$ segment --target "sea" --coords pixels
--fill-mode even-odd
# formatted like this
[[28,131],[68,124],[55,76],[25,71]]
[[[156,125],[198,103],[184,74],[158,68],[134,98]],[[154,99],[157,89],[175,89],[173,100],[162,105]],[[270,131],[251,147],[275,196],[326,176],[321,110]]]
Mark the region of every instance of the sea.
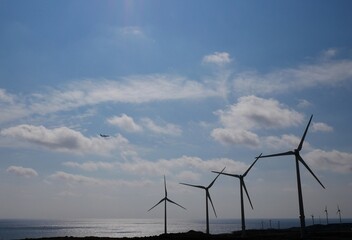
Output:
[[[0,219],[0,240],[51,237],[66,237],[64,236],[81,237],[95,236],[98,237],[138,237],[159,235],[164,232],[164,219],[88,219],[68,220],[8,219]],[[267,228],[281,229],[299,226],[299,219],[246,219],[246,229],[269,229]],[[205,220],[190,220],[168,219],[168,233],[172,233],[187,232],[192,230],[205,232]],[[236,231],[241,230],[241,223],[240,219],[215,219],[210,221],[210,234],[230,233]],[[326,224],[326,219],[316,220],[315,221],[316,224]],[[338,223],[340,219],[329,219],[329,223]],[[311,225],[311,219],[306,219],[306,225]],[[348,219],[347,222],[352,222],[352,219]]]

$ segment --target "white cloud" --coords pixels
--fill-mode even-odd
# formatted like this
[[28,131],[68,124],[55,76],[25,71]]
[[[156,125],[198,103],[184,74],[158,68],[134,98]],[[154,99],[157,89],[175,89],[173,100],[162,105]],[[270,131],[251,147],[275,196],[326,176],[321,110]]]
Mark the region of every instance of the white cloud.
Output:
[[218,65],[224,65],[231,62],[230,54],[226,52],[216,52],[212,54],[204,56],[202,62],[205,63],[210,63]]
[[318,149],[316,149],[304,155],[304,159],[312,166],[316,169],[328,171],[334,171],[332,172],[351,174],[352,172],[352,155],[351,153],[341,152],[336,150],[330,151],[326,151]]
[[322,51],[321,56],[322,60],[328,60],[336,56],[338,52],[338,49],[336,48],[329,48],[329,49]]
[[38,174],[34,169],[30,168],[25,168],[21,166],[9,166],[6,171],[9,173],[16,174],[16,175],[29,178],[30,177],[34,177],[38,176]]
[[[218,86],[208,85],[204,83],[191,80],[181,76],[169,75],[155,74],[153,75],[145,75],[129,76],[116,81],[100,79],[80,81],[69,84],[60,89],[48,89],[44,92],[39,92],[26,96],[16,97],[16,101],[11,104],[2,104],[2,113],[0,117],[0,121],[4,122],[36,114],[44,115],[61,111],[68,111],[79,107],[109,102],[132,103],[136,104],[149,102],[170,100],[195,99],[199,99],[213,97],[223,97],[223,90]],[[2,96],[3,100],[10,101],[12,97],[3,90],[0,93]]]
[[143,118],[142,121],[143,126],[150,130],[151,131],[158,134],[172,135],[177,136],[182,134],[182,130],[179,126],[169,123],[167,123],[163,126],[158,125],[152,120],[148,118]]
[[122,114],[120,117],[116,116],[112,117],[107,120],[109,124],[115,125],[129,132],[139,132],[143,130],[142,127],[135,123],[132,117],[127,116],[126,114]]
[[190,171],[184,171],[180,172],[177,176],[176,175],[177,179],[182,179],[182,181],[196,181],[200,179],[200,174]]
[[63,165],[67,167],[74,168],[83,169],[81,170],[89,171],[106,170],[110,170],[114,168],[115,166],[114,164],[107,162],[103,162],[99,161],[99,162],[88,161],[88,162],[81,163],[73,162],[64,162]]
[[[37,107],[49,111],[45,106],[51,107],[56,106],[60,109],[64,110],[73,107],[77,107],[85,105],[91,105],[106,102],[138,103],[142,103],[156,101],[204,98],[218,96],[219,94],[216,90],[208,89],[201,83],[181,77],[168,75],[140,75],[138,76],[134,76],[126,77],[120,81],[100,80],[102,81],[86,81],[76,82],[69,85],[67,90],[61,91],[54,91],[53,97],[51,101],[47,98],[38,104]],[[70,89],[75,89],[74,91],[70,91]]]
[[312,103],[305,99],[300,99],[298,104],[297,107],[302,108],[307,108],[313,105],[312,104]]
[[111,180],[95,178],[76,174],[72,174],[61,171],[59,171],[50,176],[49,179],[57,181],[61,181],[66,183],[69,184],[83,184],[89,186],[93,186],[116,187],[124,186],[127,187],[143,187],[147,186],[151,184],[151,181],[145,180],[136,180],[132,181],[118,180]]
[[26,106],[20,103],[16,104],[11,104],[1,105],[0,103],[1,111],[2,111],[0,117],[0,123],[3,122],[9,122],[16,119],[20,119],[29,115],[30,115],[30,110],[29,112],[27,108],[26,110]]
[[119,31],[121,35],[126,36],[131,36],[144,37],[144,35],[143,31],[140,27],[136,26],[128,26],[126,27],[120,28]]
[[163,125],[159,125],[155,123],[152,119],[148,118],[142,118],[141,121],[141,125],[139,125],[135,122],[133,118],[126,115],[127,114],[122,114],[120,117],[116,116],[112,117],[107,120],[109,124],[115,125],[129,132],[139,132],[143,131],[143,127],[154,133],[160,134],[177,136],[182,134],[182,129],[178,126],[174,124],[168,123],[163,123]]
[[7,93],[5,89],[1,89],[0,87],[0,104],[1,102],[6,103],[12,103],[14,100],[14,96],[10,94]]
[[252,95],[239,98],[237,103],[232,105],[226,110],[220,110],[216,113],[220,118],[221,123],[226,127],[236,129],[275,128],[282,128],[291,126],[295,126],[303,121],[303,115],[291,109],[282,104],[278,101],[274,99],[268,99],[257,97]]
[[43,126],[36,126],[24,124],[1,130],[0,135],[9,138],[13,138],[17,141],[22,142],[29,143],[33,145],[42,147],[50,150],[62,152],[66,152],[80,154],[92,153],[105,155],[116,149],[118,149],[123,157],[136,154],[132,147],[129,143],[127,139],[120,135],[115,136],[108,139],[97,137],[86,137],[79,132],[66,127],[62,127],[51,129],[49,129]]
[[234,79],[234,85],[235,91],[243,95],[252,94],[264,95],[265,94],[275,94],[309,88],[322,85],[323,86],[336,86],[346,81],[352,80],[352,60],[333,60],[329,61],[325,61],[312,64],[307,64],[299,66],[295,68],[289,68],[278,70],[264,74],[261,74],[253,71],[249,72],[239,73]]
[[[270,136],[266,137],[263,139],[266,146],[270,148],[271,149],[280,150],[288,150],[297,148],[301,140],[301,139],[296,136],[292,135],[285,134],[280,137],[274,136]],[[304,142],[304,144],[305,148],[309,148],[310,146],[308,142]]]
[[331,132],[333,131],[333,127],[330,126],[324,123],[319,122],[317,123],[313,122],[312,127],[312,131],[315,132],[319,131],[324,132]]
[[28,109],[26,109],[25,104],[21,103],[16,95],[10,94],[4,89],[0,88],[0,106],[1,110],[0,119],[0,123],[3,122],[10,121],[14,119],[21,118],[27,115],[28,113]]
[[162,159],[155,161],[140,160],[121,163],[117,163],[122,170],[129,172],[140,175],[152,175],[150,176],[159,175],[171,175],[169,174],[177,175],[182,173],[186,169],[190,169],[194,171],[219,171],[226,166],[226,170],[230,172],[240,173],[245,171],[249,167],[245,163],[225,158],[221,158],[206,160],[197,157],[181,156],[183,157],[172,159]]
[[260,145],[260,141],[258,135],[252,132],[246,130],[240,129],[234,129],[228,128],[230,129],[222,128],[216,128],[211,132],[211,136],[217,141],[223,144],[230,145],[237,144],[241,144],[252,147],[256,147]]
[[77,183],[93,185],[101,185],[104,183],[100,180],[95,178],[88,177],[81,175],[76,175],[67,173],[65,172],[59,171],[54,174],[50,176],[50,179],[64,181],[64,182],[73,183]]
[[227,110],[220,110],[215,113],[220,117],[220,122],[224,127],[214,129],[211,134],[214,139],[222,143],[231,144],[241,144],[252,147],[256,147],[260,145],[259,137],[252,131],[256,129],[271,129],[288,127],[297,125],[303,121],[303,115],[279,103],[277,100],[260,98],[255,96],[246,96],[238,99],[238,103],[231,105]]

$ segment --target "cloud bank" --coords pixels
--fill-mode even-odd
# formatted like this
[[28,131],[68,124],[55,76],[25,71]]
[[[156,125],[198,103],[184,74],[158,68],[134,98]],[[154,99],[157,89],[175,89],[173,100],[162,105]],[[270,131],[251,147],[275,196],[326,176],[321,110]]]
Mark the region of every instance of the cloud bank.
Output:
[[86,154],[91,153],[104,155],[116,149],[120,150],[121,156],[126,156],[135,154],[133,149],[128,140],[121,135],[119,135],[106,139],[98,137],[86,137],[78,131],[65,127],[49,129],[43,126],[38,126],[23,124],[1,130],[0,135],[8,138],[12,138],[19,142],[26,143],[46,149],[54,151],[81,154]]
[[72,174],[65,172],[61,171],[57,171],[57,172],[51,175],[48,179],[61,182],[68,184],[81,184],[89,186],[93,186],[114,187],[143,187],[147,186],[151,184],[151,182],[147,180],[136,180],[132,181],[118,180],[98,179],[100,178],[89,177],[77,174]]
[[217,128],[213,129],[211,136],[217,141],[224,144],[240,144],[252,147],[258,147],[260,144],[259,136],[253,131],[257,129],[269,129],[282,128],[299,125],[303,120],[303,115],[293,110],[273,99],[265,99],[251,95],[239,98],[237,103],[233,104],[225,110],[219,110],[215,113],[219,118],[222,128]]
[[204,63],[208,63],[215,64],[221,66],[227,64],[231,62],[230,54],[226,52],[215,52],[215,53],[208,55],[204,56],[202,62]]
[[33,177],[37,177],[38,175],[38,174],[35,170],[31,168],[27,168],[20,166],[11,166],[7,168],[6,172],[20,176],[28,178]]
[[142,127],[135,123],[135,122],[132,117],[125,115],[127,114],[123,114],[120,116],[115,116],[108,119],[107,120],[108,123],[112,125],[115,125],[124,130],[130,132],[140,132],[143,130]]
[[[125,171],[134,174],[141,175],[147,175],[152,176],[159,175],[161,176],[165,174],[170,175],[177,174],[185,177],[190,176],[189,180],[193,180],[199,175],[195,175],[197,171],[206,171],[208,172],[213,170],[218,171],[222,170],[222,168],[226,166],[226,170],[230,172],[240,173],[245,171],[248,167],[248,165],[242,162],[226,158],[220,158],[214,159],[204,160],[198,157],[184,156],[179,158],[169,159],[162,159],[155,161],[139,160],[130,162],[118,163],[119,168]],[[188,171],[184,173],[184,169],[188,169]],[[191,171],[194,174],[190,174]]]
[[106,121],[112,125],[113,125],[117,126],[125,131],[130,132],[143,132],[145,129],[157,134],[174,136],[178,136],[182,134],[182,128],[174,124],[168,123],[159,124],[155,123],[152,119],[148,118],[142,118],[140,124],[137,124],[132,117],[125,115],[127,114],[123,114],[120,116],[113,116]]
[[142,159],[130,161],[113,163],[100,161],[96,162],[90,161],[82,163],[72,162],[64,162],[63,165],[70,168],[75,168],[87,171],[109,170],[118,169],[130,174],[147,176],[164,175],[169,175],[189,177],[193,180],[197,177],[199,177],[199,171],[204,172],[208,172],[213,170],[220,171],[224,166],[228,172],[240,173],[246,171],[249,166],[242,162],[226,158],[220,158],[204,160],[198,157],[187,156],[183,156],[179,158],[169,159],[160,159],[155,161],[151,161]]
[[350,153],[341,152],[336,150],[329,151],[325,151],[320,149],[316,149],[304,155],[304,159],[306,159],[308,163],[314,167],[316,169],[328,171],[332,171],[337,173],[350,174],[352,173],[352,154]]
[[168,123],[167,123],[163,125],[157,125],[154,121],[149,118],[143,118],[142,120],[142,124],[149,130],[154,133],[168,135],[178,136],[182,134],[182,129],[178,126],[174,124]]
[[352,80],[352,61],[343,59],[344,60],[338,60],[318,61],[317,63],[301,65],[295,68],[287,68],[278,70],[263,74],[253,71],[239,73],[235,76],[233,81],[234,85],[234,89],[238,94],[243,95],[251,94],[260,95],[277,94],[295,90],[307,89],[318,86],[338,86],[344,82]]
[[35,93],[25,96],[12,96],[3,89],[0,92],[0,103],[3,108],[0,118],[0,122],[5,122],[36,114],[42,115],[64,111],[68,111],[80,107],[87,106],[91,106],[103,103],[124,103],[137,104],[160,101],[173,100],[186,100],[202,99],[212,97],[223,97],[223,91],[213,84],[208,85],[204,83],[188,79],[180,76],[170,75],[155,74],[153,75],[142,75],[125,77],[117,81],[100,79],[79,81],[73,82],[60,89],[48,89],[44,92]]

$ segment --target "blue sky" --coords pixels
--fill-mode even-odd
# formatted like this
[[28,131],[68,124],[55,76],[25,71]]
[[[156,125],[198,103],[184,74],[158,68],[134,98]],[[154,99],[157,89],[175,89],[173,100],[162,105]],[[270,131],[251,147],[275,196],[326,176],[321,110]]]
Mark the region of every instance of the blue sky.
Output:
[[[352,21],[350,1],[131,1],[0,1],[0,8],[0,207],[0,218],[147,218],[162,217],[162,207],[145,212],[163,196],[163,175],[166,175],[170,198],[186,207],[188,212],[170,206],[170,217],[185,218],[204,218],[204,194],[177,183],[181,182],[208,185],[215,176],[211,171],[218,171],[226,166],[226,173],[242,174],[260,153],[267,154],[296,149],[310,116],[314,115],[302,152],[303,158],[326,187],[325,191],[302,165],[301,169],[306,216],[324,216],[325,205],[330,209],[330,216],[334,218],[338,203],[344,217],[352,217],[349,200],[352,199],[351,104],[352,82]],[[299,217],[294,160],[292,156],[259,160],[245,179],[254,207],[252,211],[246,201],[246,215],[251,218]],[[210,191],[219,218],[240,218],[239,181],[221,176]],[[100,138],[99,133],[108,134],[109,138]]]

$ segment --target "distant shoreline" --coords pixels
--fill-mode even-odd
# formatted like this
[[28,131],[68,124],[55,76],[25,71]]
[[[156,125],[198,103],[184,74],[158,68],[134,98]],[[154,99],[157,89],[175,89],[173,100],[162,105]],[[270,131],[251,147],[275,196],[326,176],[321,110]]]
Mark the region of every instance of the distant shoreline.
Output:
[[[88,237],[72,237],[68,236],[60,237],[38,238],[24,238],[27,240],[31,239],[44,240],[123,240],[132,239],[139,240],[137,239],[150,240],[172,239],[179,240],[193,240],[210,239],[217,240],[240,239],[242,238],[242,231],[236,231],[232,233],[214,234],[206,235],[205,233],[191,230],[191,231],[183,233],[175,233],[163,234],[155,236],[135,237],[128,238],[128,237],[115,238],[103,237],[96,237],[92,236]],[[352,239],[352,223],[336,223],[332,224],[324,225],[319,224],[307,226],[306,229],[306,237],[310,239],[323,240],[333,239],[342,240]],[[271,239],[276,240],[285,239],[287,240],[300,239],[300,227],[293,227],[286,229],[252,229],[246,230],[246,239]]]

